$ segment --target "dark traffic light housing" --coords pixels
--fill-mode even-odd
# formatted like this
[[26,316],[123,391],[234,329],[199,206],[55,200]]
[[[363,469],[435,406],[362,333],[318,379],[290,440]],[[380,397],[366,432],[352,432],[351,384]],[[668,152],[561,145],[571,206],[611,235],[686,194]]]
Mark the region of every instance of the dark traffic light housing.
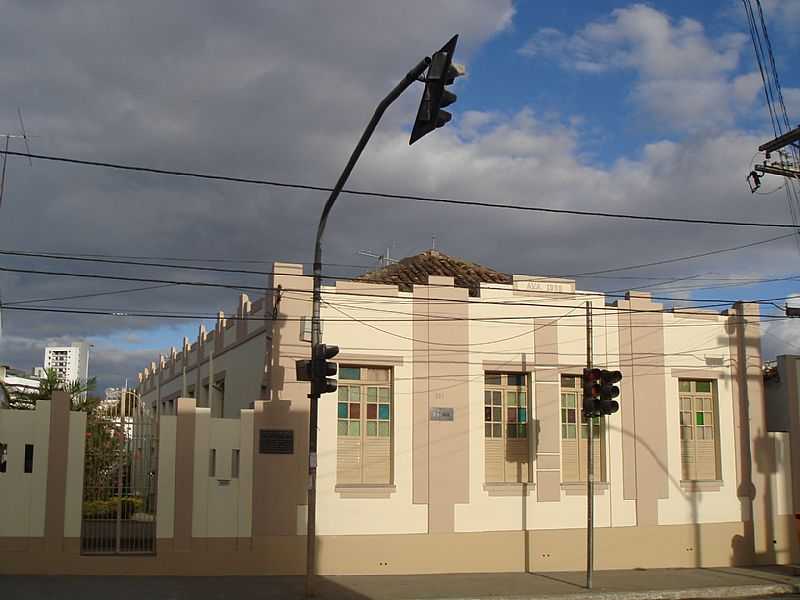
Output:
[[616,384],[622,379],[622,373],[618,371],[612,371],[594,368],[592,369],[584,369],[583,382],[583,413],[585,417],[595,417],[613,414],[619,410],[619,403],[613,399],[619,396],[620,391]]
[[319,344],[316,348],[316,352],[312,351],[312,395],[319,395],[336,391],[337,387],[337,380],[330,377],[337,375],[338,368],[337,364],[328,360],[339,354],[339,348],[333,345]]
[[425,79],[425,87],[422,98],[411,134],[409,145],[418,140],[425,135],[449,122],[452,116],[449,112],[441,109],[455,102],[457,98],[455,94],[445,89],[445,86],[450,85],[454,82],[455,78],[463,74],[461,70],[452,64],[453,56],[458,38],[456,34],[437,52],[433,54]]

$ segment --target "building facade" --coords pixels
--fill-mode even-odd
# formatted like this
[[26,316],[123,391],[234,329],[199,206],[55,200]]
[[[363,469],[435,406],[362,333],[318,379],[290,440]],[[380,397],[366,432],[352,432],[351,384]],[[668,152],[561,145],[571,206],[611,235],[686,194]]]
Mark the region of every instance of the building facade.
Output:
[[[594,453],[595,565],[597,569],[716,566],[782,563],[800,559],[795,535],[791,444],[799,432],[768,429],[761,370],[759,306],[740,302],[723,311],[667,310],[648,293],[632,291],[619,299],[577,289],[573,280],[505,274],[430,251],[361,278],[322,287],[323,342],[338,345],[338,390],[320,399],[317,465],[317,566],[322,574],[360,574],[582,570],[585,565],[587,453]],[[275,263],[267,297],[252,303],[243,295],[233,316],[219,315],[216,327],[154,361],[139,376],[141,402],[159,413],[157,556],[120,559],[79,555],[75,539],[65,541],[49,572],[184,574],[275,574],[304,572],[308,457],[309,383],[296,381],[295,361],[310,358],[311,280],[297,264]],[[598,420],[591,450],[580,414],[582,370],[587,358],[586,302],[591,303],[593,364],[623,371],[619,412]],[[80,535],[80,505],[68,493],[65,531]],[[84,439],[70,428],[64,439]],[[70,462],[81,454],[70,445]]]
[[49,346],[45,348],[44,361],[44,368],[56,371],[60,380],[68,382],[75,381],[87,382],[88,376],[89,344],[85,342],[75,342],[68,346]]
[[[764,494],[765,485],[786,488],[791,477],[790,456],[781,454],[782,465],[773,464],[786,439],[768,432],[763,400],[758,305],[740,304],[720,313],[695,309],[666,311],[646,293],[632,292],[612,303],[600,293],[575,291],[574,281],[519,275],[509,276],[430,251],[354,281],[323,288],[323,340],[339,346],[339,388],[320,401],[317,531],[326,546],[347,551],[326,553],[319,563],[329,572],[425,572],[455,570],[580,569],[585,522],[586,428],[580,418],[580,377],[586,358],[585,302],[593,304],[593,364],[623,371],[621,410],[595,424],[596,521],[599,545],[626,549],[598,555],[601,567],[722,565],[744,560],[774,562],[796,551],[790,505],[772,506],[775,494]],[[305,531],[308,384],[295,381],[295,360],[309,357],[310,280],[299,265],[276,264],[272,295],[252,308],[244,297],[234,319],[219,318],[216,330],[153,364],[141,376],[143,400],[160,404],[164,414],[174,413],[179,397],[194,397],[197,411],[208,409],[212,420],[252,410],[254,433],[251,536],[302,536]],[[293,454],[277,457],[258,447],[272,432],[292,432]],[[774,468],[763,473],[751,465],[755,447]]]

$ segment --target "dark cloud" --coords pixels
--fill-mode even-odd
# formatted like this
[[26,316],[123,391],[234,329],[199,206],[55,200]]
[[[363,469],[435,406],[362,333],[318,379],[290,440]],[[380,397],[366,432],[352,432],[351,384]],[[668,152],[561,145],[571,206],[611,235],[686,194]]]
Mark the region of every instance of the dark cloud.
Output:
[[[472,53],[511,23],[511,2],[235,2],[0,2],[0,130],[16,130],[16,108],[22,106],[34,151],[332,186],[378,100],[420,58],[460,31],[459,59],[468,63]],[[517,114],[470,113],[409,149],[407,129],[420,97],[417,87],[390,109],[352,178],[352,188],[536,205],[672,215],[786,221],[786,206],[779,198],[755,201],[744,188],[743,175],[759,137],[736,131],[707,138],[659,143],[607,168],[584,159],[587,132],[568,115],[544,116],[522,106]],[[10,159],[7,196],[0,212],[1,248],[137,255],[308,261],[323,194],[127,173]],[[628,223],[341,196],[326,233],[326,262],[366,264],[357,250],[393,248],[397,255],[410,255],[430,246],[434,234],[442,250],[513,273],[569,274],[739,244],[776,235],[773,231]],[[40,363],[45,340],[106,336],[121,332],[145,338],[161,321],[143,318],[88,317],[7,311],[4,315],[4,338],[0,343],[0,360],[24,367]],[[173,287],[125,295],[60,301],[55,305],[207,313],[235,307],[237,291]],[[718,272],[774,273],[796,256],[790,243],[712,259],[649,271],[648,275]],[[129,288],[137,284],[0,273],[3,299],[16,300]],[[4,265],[263,286],[262,277],[1,258]],[[155,356],[152,350],[128,351],[98,344],[90,366],[105,387],[132,375]],[[629,281],[581,280],[583,286],[624,287]]]

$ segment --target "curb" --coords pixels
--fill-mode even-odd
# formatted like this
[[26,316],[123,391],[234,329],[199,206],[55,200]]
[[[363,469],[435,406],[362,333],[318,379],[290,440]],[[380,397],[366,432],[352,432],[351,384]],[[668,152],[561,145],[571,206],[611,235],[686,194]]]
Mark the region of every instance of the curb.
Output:
[[560,594],[532,595],[504,595],[484,597],[472,596],[429,599],[427,600],[682,600],[712,598],[744,598],[758,596],[776,596],[800,592],[800,583],[776,583],[770,584],[735,586],[722,586],[695,588],[633,591],[601,591]]

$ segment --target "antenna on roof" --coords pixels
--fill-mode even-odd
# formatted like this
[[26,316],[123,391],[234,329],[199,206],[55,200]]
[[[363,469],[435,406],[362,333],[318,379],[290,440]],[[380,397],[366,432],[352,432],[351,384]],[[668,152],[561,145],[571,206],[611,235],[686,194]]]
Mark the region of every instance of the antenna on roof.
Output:
[[[18,107],[17,112],[21,130],[21,134],[12,134],[10,133],[0,134],[0,138],[5,137],[4,149],[5,153],[3,154],[2,165],[0,169],[0,207],[2,205],[5,189],[8,154],[10,139],[22,139],[25,145],[27,154],[30,155],[30,149],[28,143],[29,136],[27,134],[22,117],[21,109]],[[32,160],[30,156],[28,156],[29,165],[32,166]]]
[[390,253],[389,248],[387,248],[385,254],[381,255],[367,250],[361,250],[357,251],[357,254],[368,257],[376,259],[378,261],[378,265],[382,268],[387,266],[391,264],[395,264],[399,262],[399,261],[390,257]]
[[432,236],[432,250],[436,250],[436,236],[434,233]]

